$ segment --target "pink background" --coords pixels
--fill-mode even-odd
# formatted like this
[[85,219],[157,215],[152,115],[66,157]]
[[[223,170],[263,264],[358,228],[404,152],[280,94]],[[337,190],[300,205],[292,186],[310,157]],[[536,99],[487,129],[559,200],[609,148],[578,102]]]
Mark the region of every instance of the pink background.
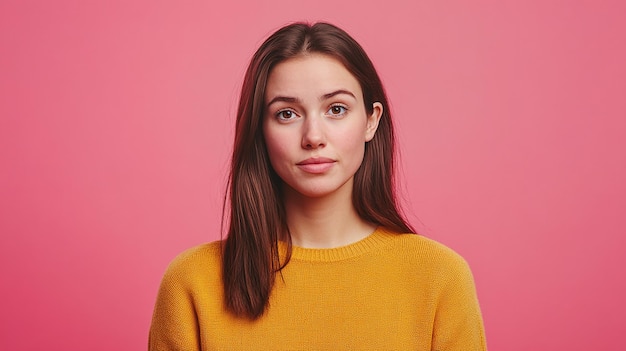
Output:
[[621,350],[626,317],[625,246],[626,208],[626,7],[624,1],[387,1],[377,2],[321,0],[294,5],[293,1],[212,2],[208,1],[4,1],[0,3],[0,273],[0,350],[145,350],[148,328],[159,281],[168,262],[184,248],[219,238],[219,220],[234,121],[235,102],[247,61],[256,47],[271,31],[292,20],[327,20],[340,25],[360,41],[377,66],[392,100],[402,151],[402,195],[419,231],[459,251],[473,267],[491,350]]

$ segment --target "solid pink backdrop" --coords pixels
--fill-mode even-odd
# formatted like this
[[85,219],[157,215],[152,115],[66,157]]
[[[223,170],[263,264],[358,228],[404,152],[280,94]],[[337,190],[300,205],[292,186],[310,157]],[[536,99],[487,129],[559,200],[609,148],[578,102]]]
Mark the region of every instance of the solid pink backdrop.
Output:
[[622,1],[407,1],[403,2],[323,1],[295,3],[288,1],[228,2],[68,1],[3,1],[0,5],[0,267],[2,282],[0,305],[0,350],[145,350],[148,329],[159,280],[168,262],[184,248],[220,238],[220,220],[237,95],[248,59],[263,39],[279,26],[295,20],[325,20],[340,25],[361,42],[379,70],[391,100],[402,152],[401,191],[409,216],[422,233],[461,252],[474,270],[490,350],[618,350],[626,322],[625,284],[626,134],[626,7]]

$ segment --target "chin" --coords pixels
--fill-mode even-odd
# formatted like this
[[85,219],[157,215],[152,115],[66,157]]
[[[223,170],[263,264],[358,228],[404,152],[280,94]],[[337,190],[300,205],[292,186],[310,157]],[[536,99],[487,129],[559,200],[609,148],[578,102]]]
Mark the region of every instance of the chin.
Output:
[[351,192],[345,187],[349,185],[345,183],[334,185],[329,184],[325,184],[318,186],[298,186],[287,185],[288,190],[287,191],[291,192],[295,195],[300,197],[304,197],[314,199],[319,199],[343,193],[351,197]]

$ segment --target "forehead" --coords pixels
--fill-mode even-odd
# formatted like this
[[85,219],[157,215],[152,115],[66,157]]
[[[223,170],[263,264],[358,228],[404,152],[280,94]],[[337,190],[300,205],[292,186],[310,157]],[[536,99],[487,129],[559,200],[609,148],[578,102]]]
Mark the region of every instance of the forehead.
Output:
[[295,57],[282,62],[273,67],[269,75],[266,88],[265,99],[266,103],[274,96],[278,95],[283,96],[291,96],[304,99],[308,98],[319,97],[330,92],[342,89],[350,91],[361,100],[362,98],[362,93],[359,82],[345,67],[340,61],[330,56],[321,54],[308,54]]

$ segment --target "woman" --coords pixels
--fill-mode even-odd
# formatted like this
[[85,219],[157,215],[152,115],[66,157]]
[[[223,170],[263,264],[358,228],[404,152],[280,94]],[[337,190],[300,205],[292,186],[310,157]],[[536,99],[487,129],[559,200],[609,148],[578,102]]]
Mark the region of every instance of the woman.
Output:
[[416,234],[399,212],[393,189],[394,134],[387,100],[380,79],[365,52],[346,32],[325,22],[312,25],[297,23],[281,28],[267,39],[254,55],[246,73],[239,104],[229,185],[228,235],[225,240],[199,246],[183,253],[171,263],[162,281],[153,316],[149,344],[152,350],[485,350],[483,325],[471,273],[462,257],[440,244]]

